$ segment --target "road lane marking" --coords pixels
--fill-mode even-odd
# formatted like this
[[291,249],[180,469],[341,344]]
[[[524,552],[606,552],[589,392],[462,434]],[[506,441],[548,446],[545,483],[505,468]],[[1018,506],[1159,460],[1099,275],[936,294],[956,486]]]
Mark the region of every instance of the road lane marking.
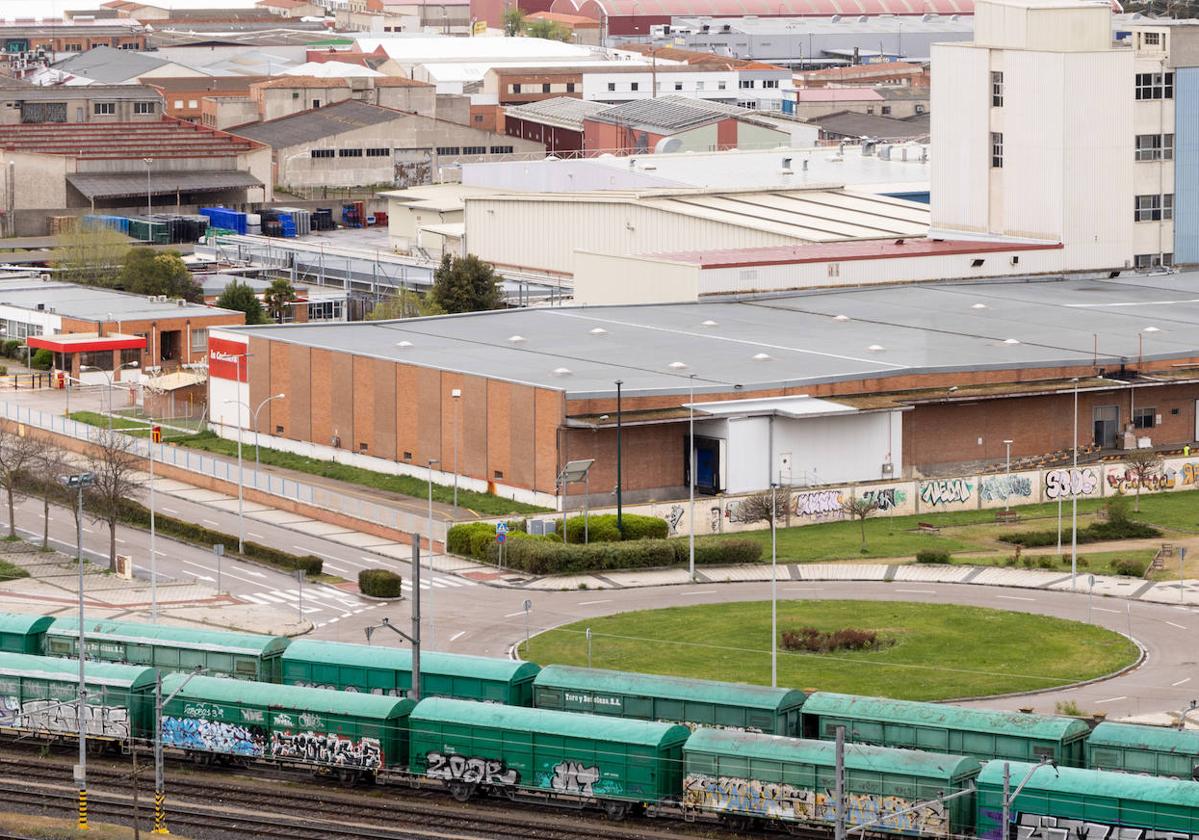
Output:
[[453,636],[449,639],[450,643],[455,641],[464,635],[465,635],[466,631],[460,631]]
[[[227,570],[222,570],[219,574],[223,577],[227,577],[257,586],[262,584],[254,580],[242,577]],[[217,574],[217,570],[213,568],[188,559],[181,560],[185,564],[191,565],[212,573]]]
[[193,573],[193,577],[197,579],[203,580],[207,582],[215,582],[214,578],[203,575]]
[[1177,687],[1185,684],[1191,681],[1192,678],[1188,677],[1176,682],[1172,683],[1172,687]]
[[1171,621],[1166,621],[1165,623],[1178,629],[1186,631],[1187,627],[1184,626]]
[[219,527],[219,522],[206,518],[202,518],[202,522],[215,526]]
[[695,589],[681,590],[676,594],[685,595],[709,595],[716,594],[715,590],[708,587],[700,589]]
[[504,615],[505,618],[519,617],[525,615],[524,610]]
[[927,594],[936,594],[936,590],[912,589],[898,589],[895,591],[902,593]]
[[247,532],[247,536],[252,538],[261,540],[266,538],[262,535],[254,532]]
[[1016,596],[996,595],[995,597],[999,599],[1012,600],[1022,601],[1029,602],[1035,602],[1035,598],[1024,597]]
[[330,563],[326,563],[323,565],[323,569],[328,569],[341,574],[349,574],[349,572],[345,569],[334,565]]
[[1127,699],[1127,696],[1119,696],[1115,697],[1109,698],[1092,701],[1097,704],[1102,703],[1107,703]]
[[1119,614],[1123,611],[1099,607],[1097,608],[1093,608],[1097,611]]
[[577,603],[581,606],[608,603],[614,599],[603,599],[601,600],[586,601]]
[[179,512],[176,510],[165,506],[161,508],[163,512],[174,515],[178,515]]
[[126,541],[123,539],[118,537],[117,539],[116,537],[116,542],[119,544],[126,544]]

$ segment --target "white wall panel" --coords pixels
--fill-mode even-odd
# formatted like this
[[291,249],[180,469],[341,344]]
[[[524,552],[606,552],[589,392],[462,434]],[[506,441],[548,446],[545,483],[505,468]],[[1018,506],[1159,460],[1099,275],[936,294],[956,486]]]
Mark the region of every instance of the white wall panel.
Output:
[[938,68],[932,79],[930,104],[932,145],[930,159],[931,219],[935,229],[983,232],[987,230],[989,146],[988,112],[990,108],[989,51],[969,45],[941,44],[933,47],[933,63]]

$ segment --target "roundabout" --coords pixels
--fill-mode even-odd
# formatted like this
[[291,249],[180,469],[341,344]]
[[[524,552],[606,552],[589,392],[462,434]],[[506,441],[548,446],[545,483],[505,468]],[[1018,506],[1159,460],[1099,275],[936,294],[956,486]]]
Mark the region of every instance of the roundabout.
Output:
[[[1049,691],[1110,676],[1137,664],[1141,654],[1137,645],[1116,631],[1065,618],[977,606],[904,601],[804,600],[778,602],[778,685],[913,700],[944,700]],[[743,601],[631,611],[569,623],[541,632],[520,649],[521,657],[543,665],[562,664],[770,685],[770,601]]]

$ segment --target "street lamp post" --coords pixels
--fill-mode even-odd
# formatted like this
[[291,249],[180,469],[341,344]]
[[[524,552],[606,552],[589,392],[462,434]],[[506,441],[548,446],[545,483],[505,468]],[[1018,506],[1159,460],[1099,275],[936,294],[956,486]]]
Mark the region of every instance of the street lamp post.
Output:
[[770,512],[771,530],[771,687],[777,687],[777,543],[776,512],[777,508],[776,497],[778,483],[771,482],[771,508]]
[[238,543],[238,553],[244,552],[244,480],[242,443],[243,433],[241,411],[243,404],[242,400],[225,400],[223,404],[237,403],[237,424],[238,428],[237,449],[238,475],[238,518],[239,522]]
[[1010,498],[1012,494],[1011,465],[1011,448],[1013,441],[1006,438],[1003,442],[1006,448],[1006,479],[1007,487],[1004,500],[1005,504],[1004,508],[1006,514],[1010,509]]
[[[84,370],[99,372],[105,376],[109,386],[108,391],[108,430],[112,431],[113,410],[112,392],[115,387],[115,375],[121,370],[127,368],[138,368],[139,362],[135,361],[131,361],[118,366],[115,371],[109,372],[95,366],[85,365],[80,365],[79,369],[81,374]],[[68,415],[69,413],[69,391],[68,393]]]
[[622,468],[622,380],[616,380],[615,383],[617,391],[616,404],[617,419],[616,432],[616,471],[617,529],[623,535],[623,503]]
[[152,211],[152,203],[151,196],[152,192],[151,187],[151,166],[153,162],[153,158],[149,157],[144,157],[143,161],[146,166],[147,184],[147,220],[148,222]]
[[156,442],[151,431],[151,436],[148,442],[147,450],[149,463],[149,523],[150,527],[149,544],[149,555],[151,579],[151,623],[156,623],[158,618],[157,582],[156,561],[157,556],[156,545],[155,488],[155,475],[154,471]]
[[257,474],[260,468],[259,451],[259,420],[258,422],[259,411],[268,403],[273,400],[285,398],[286,394],[281,392],[281,393],[269,396],[262,400],[254,410],[253,414],[253,418],[255,441],[255,473]]
[[65,476],[60,479],[68,488],[76,491],[77,501],[77,548],[76,557],[78,569],[78,609],[79,617],[78,646],[79,668],[77,718],[79,733],[79,764],[76,775],[78,786],[78,829],[88,830],[87,809],[86,761],[86,732],[85,707],[87,694],[85,680],[85,663],[86,659],[85,638],[84,575],[82,549],[83,495],[85,488],[94,484],[94,475],[88,472]]
[[1073,462],[1071,480],[1072,521],[1071,532],[1071,590],[1076,592],[1077,584],[1077,494],[1075,490],[1074,481],[1078,473],[1078,425],[1079,421],[1078,412],[1079,382],[1078,378],[1073,378]]
[[[454,459],[453,500],[454,511],[456,516],[458,505],[458,484],[459,462],[459,439],[461,435],[461,399],[462,393],[461,389],[451,389],[451,396],[455,409],[454,447],[453,445]],[[432,535],[430,530],[430,540]]]
[[[433,569],[432,563],[434,539],[433,532],[433,497],[432,492],[433,484],[432,480],[433,466],[439,463],[439,459],[428,459],[427,463],[428,469],[428,529],[430,577]],[[414,549],[414,567],[420,563],[419,546]],[[415,579],[413,583],[414,593],[419,581]]]
[[1004,762],[1003,768],[1003,788],[1001,836],[1000,840],[1008,840],[1010,834],[1009,827],[1011,805],[1038,770],[1046,766],[1053,767],[1056,773],[1056,760],[1043,758],[1041,762],[1031,767],[1014,791],[1010,791],[1010,763]]
[[197,665],[195,669],[166,699],[162,698],[162,671],[158,672],[156,679],[155,706],[155,725],[154,748],[155,776],[154,823],[152,834],[169,834],[166,824],[165,813],[165,794],[164,765],[162,735],[162,725],[163,709],[187,684],[193,678],[206,672],[205,668]]
[[689,580],[695,583],[695,496],[697,459],[695,451],[694,398],[695,373],[688,376],[690,381],[689,400],[689,434],[688,457],[689,489]]

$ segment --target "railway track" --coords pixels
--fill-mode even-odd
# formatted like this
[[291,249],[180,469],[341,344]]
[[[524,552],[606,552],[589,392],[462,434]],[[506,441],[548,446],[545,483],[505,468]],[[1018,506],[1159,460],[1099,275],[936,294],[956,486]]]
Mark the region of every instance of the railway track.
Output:
[[[174,774],[167,785],[167,823],[173,828],[239,833],[243,836],[344,840],[576,840],[582,836],[607,840],[677,840],[681,837],[730,836],[711,827],[680,825],[670,831],[642,821],[614,824],[582,812],[543,811],[517,804],[494,805],[485,799],[467,804],[439,802],[431,789],[379,788],[352,794],[317,784],[285,783],[293,780],[264,779],[242,782],[235,772],[192,771],[207,778],[189,778]],[[77,795],[68,760],[0,757],[0,792],[5,800],[28,807],[72,809]],[[101,760],[89,764],[89,809],[93,814],[131,820],[133,807],[127,764],[116,769]],[[151,783],[143,781],[145,794],[138,806],[144,821],[152,819]]]

